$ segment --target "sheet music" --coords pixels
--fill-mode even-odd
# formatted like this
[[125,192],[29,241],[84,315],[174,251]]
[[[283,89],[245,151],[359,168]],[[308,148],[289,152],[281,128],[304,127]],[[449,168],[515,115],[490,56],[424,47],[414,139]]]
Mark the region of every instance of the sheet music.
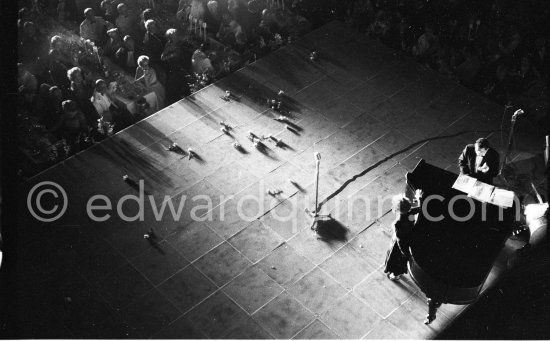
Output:
[[460,174],[451,188],[461,191],[465,193],[470,193],[474,187],[474,186],[477,181],[478,180],[474,178],[464,174]]
[[515,192],[506,190],[487,184],[467,175],[462,174],[458,176],[452,188],[465,193],[469,196],[482,202],[487,202],[502,207],[512,207],[514,202]]
[[498,188],[495,188],[495,189],[492,196],[490,201],[489,202],[498,206],[505,207],[512,207],[513,205],[515,195],[514,192]]
[[495,188],[494,186],[478,181],[476,181],[472,189],[468,194],[472,197],[480,201],[485,202],[490,202],[492,197],[493,192]]

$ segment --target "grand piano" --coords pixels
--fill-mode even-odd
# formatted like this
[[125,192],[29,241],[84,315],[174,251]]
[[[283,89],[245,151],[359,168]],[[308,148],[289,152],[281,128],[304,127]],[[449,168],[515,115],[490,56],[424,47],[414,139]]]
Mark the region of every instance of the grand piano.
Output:
[[[435,318],[436,310],[442,303],[467,304],[474,302],[478,297],[496,258],[513,229],[517,208],[515,202],[513,207],[504,209],[497,206],[472,199],[468,202],[465,198],[465,194],[452,188],[458,175],[429,164],[422,159],[412,172],[407,174],[407,196],[411,197],[416,189],[423,189],[426,210],[418,215],[412,235],[410,246],[409,272],[412,278],[428,298],[429,312],[425,323],[429,325]],[[452,217],[468,217],[468,219],[458,219]]]

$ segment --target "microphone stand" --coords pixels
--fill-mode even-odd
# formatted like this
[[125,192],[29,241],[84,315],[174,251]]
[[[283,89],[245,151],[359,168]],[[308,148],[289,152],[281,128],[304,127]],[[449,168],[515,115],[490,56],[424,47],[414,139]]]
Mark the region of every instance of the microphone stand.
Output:
[[507,165],[513,142],[513,136],[515,128],[515,124],[518,116],[524,113],[523,110],[519,109],[514,112],[514,113],[511,118],[511,124],[508,138],[508,142],[507,147],[499,173],[507,184],[508,184],[505,177],[503,173]]
[[312,230],[317,234],[318,232],[318,226],[319,228],[318,222],[323,218],[327,218],[331,219],[331,214],[321,216],[319,215],[318,200],[319,178],[319,173],[321,156],[320,153],[315,153],[316,166],[315,183],[315,204],[313,212],[307,208],[305,210],[306,214],[310,215],[314,219],[310,228]]

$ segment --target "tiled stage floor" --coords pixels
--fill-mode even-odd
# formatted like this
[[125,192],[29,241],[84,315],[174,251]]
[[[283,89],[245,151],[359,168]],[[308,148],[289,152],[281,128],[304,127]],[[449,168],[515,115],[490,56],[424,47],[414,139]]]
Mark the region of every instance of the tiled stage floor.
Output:
[[[21,202],[19,234],[17,285],[19,336],[25,338],[320,338],[329,339],[435,338],[465,307],[444,304],[431,326],[421,324],[427,312],[424,295],[407,276],[398,284],[387,280],[381,269],[390,237],[389,197],[404,190],[404,175],[422,158],[435,165],[455,171],[455,162],[464,145],[485,135],[503,155],[510,113],[503,119],[503,108],[395,53],[378,42],[365,38],[335,21],[288,46],[181,101],[32,179],[21,190],[22,194],[41,181],[54,181],[66,189],[69,209],[57,222],[40,224],[27,213],[26,202]],[[321,153],[320,200],[324,199],[355,175],[369,169],[323,205],[324,213],[331,211],[341,225],[337,238],[319,241],[312,232],[304,207],[313,208],[314,152]],[[517,171],[532,172],[541,162],[542,142],[534,139],[531,128],[520,125],[512,157],[518,160]],[[267,108],[266,99],[275,98],[279,89],[284,90],[294,132],[275,119],[279,114]],[[110,211],[94,211],[100,216],[111,214],[105,222],[93,222],[86,213],[88,198],[101,193],[114,203]],[[126,173],[135,181],[144,180],[143,208],[130,198],[122,204],[124,215],[137,221],[127,222],[115,210],[125,195],[138,195],[138,190],[121,179]],[[168,207],[159,220],[149,200],[159,205],[167,194],[176,211],[183,202],[180,219],[173,219]],[[274,135],[286,144],[278,148],[272,140],[264,140],[265,150],[257,150],[246,137],[249,131],[259,136]],[[191,159],[165,149],[173,141],[185,149],[191,147],[199,157]],[[344,208],[357,197],[370,200],[370,209],[360,205]],[[504,265],[496,265],[488,285],[507,269]],[[220,131],[222,120],[234,127],[229,136]],[[506,256],[518,246],[509,241],[501,263],[506,265]],[[311,62],[308,57],[312,47],[320,52],[319,61]],[[220,98],[227,89],[235,96],[229,103]],[[157,237],[147,240],[142,236],[151,228]],[[283,191],[274,197],[265,193],[269,188]],[[232,147],[235,140],[243,146],[242,152]]]

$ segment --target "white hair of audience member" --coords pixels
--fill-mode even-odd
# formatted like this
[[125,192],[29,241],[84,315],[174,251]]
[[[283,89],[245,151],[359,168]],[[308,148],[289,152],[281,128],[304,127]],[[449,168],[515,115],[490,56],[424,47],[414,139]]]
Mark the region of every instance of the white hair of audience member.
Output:
[[120,34],[120,30],[119,29],[115,27],[116,28],[112,28],[108,30],[107,29],[107,34],[113,34],[111,33]]
[[144,24],[147,31],[151,32],[154,25],[155,25],[155,21],[152,19],[146,20]]
[[138,57],[137,61],[138,65],[142,67],[144,62],[149,62],[149,57],[145,55],[141,55],[143,56]]
[[177,32],[178,31],[174,28],[171,28],[166,31],[165,36],[168,39],[172,39],[176,38]]
[[67,76],[70,81],[75,81],[78,74],[81,74],[82,70],[78,67],[73,67],[67,71]]
[[62,38],[60,36],[56,35],[54,35],[50,40],[50,46],[53,47],[57,44],[61,43],[62,42]]
[[218,9],[218,3],[216,0],[215,0],[208,1],[207,6],[207,7],[210,13],[216,16],[219,14]]

